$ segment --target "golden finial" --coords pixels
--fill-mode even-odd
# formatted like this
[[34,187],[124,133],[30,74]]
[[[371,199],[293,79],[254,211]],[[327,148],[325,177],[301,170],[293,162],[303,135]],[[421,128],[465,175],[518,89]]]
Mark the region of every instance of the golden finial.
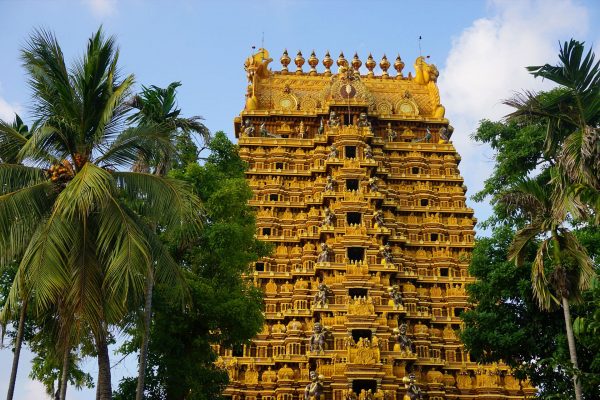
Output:
[[297,67],[296,74],[303,74],[302,67],[304,65],[305,61],[304,57],[302,55],[301,51],[298,51],[297,55],[295,58],[295,64]]
[[290,64],[291,60],[289,56],[288,55],[287,49],[285,49],[281,58],[280,57],[280,61],[282,65],[282,74],[287,74],[288,72],[288,65]]
[[308,64],[310,65],[311,69],[309,74],[311,75],[315,75],[317,74],[316,67],[317,66],[319,61],[315,54],[315,51],[313,50],[308,60]]
[[333,64],[333,60],[330,56],[330,54],[328,50],[322,62],[326,69],[324,73],[325,76],[329,76],[331,75],[331,71],[330,69]]
[[384,79],[389,77],[389,75],[387,71],[389,69],[390,65],[390,63],[387,58],[385,54],[384,54],[379,64],[379,65],[383,72],[382,73],[382,78],[384,78]]
[[375,68],[377,64],[374,60],[371,54],[369,54],[368,58],[365,64],[369,72],[368,72],[367,76],[369,77],[373,77],[374,75],[373,69]]
[[344,56],[343,52],[341,52],[338,58],[336,63],[338,67],[347,67],[348,65],[348,63]]
[[359,72],[359,68],[362,66],[362,62],[359,58],[356,52],[355,53],[352,62],[352,66],[354,69],[356,74],[357,73]]
[[394,63],[394,67],[397,73],[396,78],[397,79],[402,79],[403,77],[402,71],[405,65],[405,64],[401,59],[400,55],[398,55]]

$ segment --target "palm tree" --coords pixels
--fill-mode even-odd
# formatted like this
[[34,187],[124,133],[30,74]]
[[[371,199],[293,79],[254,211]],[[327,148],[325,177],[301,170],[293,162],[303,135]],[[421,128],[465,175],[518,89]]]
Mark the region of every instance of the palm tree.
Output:
[[572,39],[562,45],[559,52],[560,63],[556,65],[531,66],[527,69],[536,77],[547,79],[559,85],[558,90],[552,91],[552,95],[540,96],[531,92],[526,92],[504,102],[516,110],[508,118],[518,118],[522,117],[540,119],[547,123],[547,134],[545,142],[545,152],[555,160],[560,173],[556,175],[557,191],[554,195],[565,198],[574,195],[582,199],[594,210],[598,219],[600,212],[600,61],[596,62],[594,53],[590,50],[584,55],[584,43]]
[[[176,89],[181,86],[181,82],[173,82],[164,89],[153,85],[149,87],[142,87],[141,93],[133,97],[130,103],[137,111],[130,117],[130,121],[143,126],[156,124],[167,128],[164,138],[173,144],[171,151],[156,151],[149,165],[139,160],[136,166],[139,170],[152,171],[155,175],[164,176],[174,163],[181,164],[196,160],[198,153],[191,155],[192,160],[186,160],[184,155],[176,151],[179,143],[192,140],[190,134],[197,134],[206,144],[210,138],[209,130],[199,121],[203,120],[199,115],[187,118],[180,117],[181,110],[177,108],[176,97]],[[153,272],[150,268],[146,280],[144,314],[144,328],[140,350],[136,396],[136,400],[142,400],[144,396],[144,383],[146,370],[152,312],[152,295],[154,283]]]
[[[16,164],[18,153],[31,135],[31,133],[18,114],[15,114],[15,119],[12,123],[8,123],[0,119],[0,163]],[[17,330],[17,334],[15,338],[13,360],[9,382],[7,396],[7,400],[13,400],[15,385],[23,339],[28,297],[24,292],[19,295],[21,300]],[[12,262],[11,258],[9,254],[0,255],[0,265],[4,265]],[[2,186],[0,187],[0,195],[4,194]],[[2,326],[3,331],[5,326]]]
[[532,267],[531,275],[533,292],[541,309],[549,310],[555,305],[562,306],[563,310],[571,362],[576,371],[573,376],[576,398],[578,400],[582,399],[581,383],[578,378],[577,372],[578,364],[570,313],[570,303],[581,301],[581,293],[589,288],[595,274],[593,264],[585,249],[565,225],[569,211],[553,200],[553,185],[543,184],[531,179],[527,179],[520,182],[502,197],[502,202],[508,209],[518,213],[527,220],[527,225],[516,233],[509,249],[509,259],[519,265],[523,263],[527,244],[541,239]]
[[120,79],[117,66],[118,54],[114,38],[105,38],[100,28],[89,40],[86,53],[68,69],[61,48],[53,34],[42,30],[34,31],[22,53],[22,58],[33,93],[33,110],[37,127],[18,152],[15,163],[0,163],[0,180],[3,184],[0,196],[0,253],[21,261],[6,303],[0,314],[0,319],[4,321],[18,309],[20,294],[26,291],[33,311],[40,315],[51,308],[60,306],[68,328],[61,330],[64,349],[74,349],[77,338],[89,332],[94,339],[98,360],[97,399],[106,400],[112,396],[108,342],[110,325],[119,323],[127,312],[141,303],[147,271],[154,269],[157,280],[173,284],[182,283],[177,265],[144,221],[152,221],[167,230],[186,224],[197,225],[199,201],[185,184],[174,179],[141,172],[125,172],[141,156],[151,160],[154,150],[169,152],[172,144],[164,139],[164,127],[146,125],[124,130],[127,115],[131,108],[125,100],[130,94],[134,78],[132,74]]

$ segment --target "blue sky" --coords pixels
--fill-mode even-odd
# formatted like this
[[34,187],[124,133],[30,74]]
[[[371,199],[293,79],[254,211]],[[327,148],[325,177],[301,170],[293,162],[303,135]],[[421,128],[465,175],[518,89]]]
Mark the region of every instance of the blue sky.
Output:
[[[123,73],[135,73],[137,84],[165,86],[174,80],[184,83],[178,92],[179,104],[185,115],[202,115],[211,131],[224,130],[231,135],[234,116],[240,112],[244,103],[245,76],[242,64],[253,45],[260,47],[264,32],[264,45],[275,60],[270,66],[280,69],[278,60],[285,47],[293,57],[299,49],[307,57],[314,48],[320,60],[328,49],[334,58],[343,50],[348,58],[356,51],[364,62],[370,51],[378,61],[385,52],[392,61],[399,52],[406,64],[405,73],[412,70],[413,61],[419,54],[417,37],[422,36],[422,52],[440,68],[439,86],[448,117],[456,128],[453,140],[462,157],[460,168],[471,194],[481,187],[492,166],[493,152],[472,142],[469,138],[482,118],[498,119],[508,113],[500,101],[521,89],[543,89],[549,85],[528,75],[524,66],[556,61],[558,42],[573,37],[593,43],[599,55],[600,29],[594,22],[600,20],[600,2],[592,0],[454,1],[275,1],[157,1],[76,0],[22,1],[0,0],[0,119],[11,119],[15,110],[27,119],[31,99],[19,58],[19,51],[34,28],[41,27],[55,31],[68,61],[82,54],[87,38],[102,23],[106,32],[116,36],[121,50],[120,64]],[[27,379],[30,356],[27,352],[21,363],[16,400],[42,399],[43,391],[38,384]],[[10,349],[0,350],[0,394],[5,393],[11,359]],[[114,368],[113,385],[122,375],[135,375],[135,358],[131,357]],[[94,399],[94,392],[69,390],[69,399]],[[471,203],[480,221],[489,215],[489,205]],[[95,376],[96,368],[92,359],[85,367]]]

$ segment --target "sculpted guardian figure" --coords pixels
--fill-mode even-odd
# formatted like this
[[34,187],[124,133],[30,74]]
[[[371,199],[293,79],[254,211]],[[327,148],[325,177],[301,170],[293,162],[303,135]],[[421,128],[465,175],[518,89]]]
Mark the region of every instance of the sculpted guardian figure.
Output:
[[309,375],[311,382],[306,386],[304,396],[304,400],[321,400],[323,397],[323,384],[322,382],[323,376],[317,375],[316,371],[310,371]]
[[310,351],[318,353],[324,351],[325,338],[327,331],[319,322],[315,322],[313,329],[313,333],[310,339]]

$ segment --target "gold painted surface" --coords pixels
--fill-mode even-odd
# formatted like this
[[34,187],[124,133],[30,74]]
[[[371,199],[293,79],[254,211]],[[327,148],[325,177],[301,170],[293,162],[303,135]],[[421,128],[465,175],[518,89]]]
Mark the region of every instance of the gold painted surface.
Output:
[[[269,71],[270,53],[262,49],[245,61],[248,83],[245,108],[234,121],[242,158],[248,163],[247,179],[255,194],[250,203],[257,211],[258,238],[273,243],[273,255],[257,262],[251,279],[265,291],[265,325],[249,346],[235,350],[215,347],[220,355],[217,364],[227,370],[231,381],[225,393],[235,400],[304,400],[311,370],[323,378],[325,399],[407,399],[411,375],[426,399],[520,399],[533,397],[535,389],[513,376],[506,364],[479,365],[471,361],[456,335],[461,326],[460,313],[468,307],[465,285],[474,281],[467,271],[473,246],[475,220],[472,209],[466,206],[466,190],[458,169],[460,158],[450,140],[452,130],[444,116],[437,85],[438,70],[421,56],[414,62],[415,74],[403,75],[404,64],[399,55],[393,64],[385,57],[378,63],[370,55],[364,64],[369,72],[360,74],[361,61],[356,54],[349,62],[342,54],[335,61],[328,53],[323,59],[324,72],[318,72],[318,59],[314,51],[306,61],[300,52],[293,58],[286,51],[280,59],[282,71]],[[313,333],[321,327],[324,343],[311,348]],[[381,76],[373,71],[379,63]]]

